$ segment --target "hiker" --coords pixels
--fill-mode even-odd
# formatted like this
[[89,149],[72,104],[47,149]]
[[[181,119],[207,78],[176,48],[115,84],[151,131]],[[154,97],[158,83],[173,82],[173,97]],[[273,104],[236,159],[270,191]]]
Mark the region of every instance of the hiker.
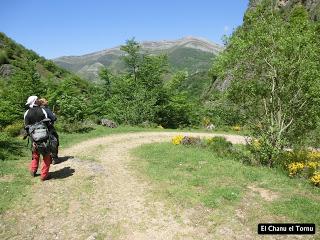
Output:
[[44,120],[48,118],[47,112],[39,106],[38,96],[30,96],[27,100],[26,104],[29,108],[24,115],[24,119],[25,127],[31,139],[32,143],[32,160],[30,166],[30,172],[31,176],[35,177],[39,165],[40,153],[43,155],[43,162],[41,170],[41,180],[43,181],[48,179],[50,165],[52,160],[49,149],[42,141],[41,145],[34,141],[31,136],[32,132],[32,127]]
[[52,138],[51,141],[51,147],[52,163],[53,165],[59,162],[58,153],[59,141],[59,137],[57,132],[54,126],[54,124],[57,119],[55,115],[50,109],[48,106],[48,101],[44,98],[40,98],[39,101],[40,107],[42,107],[47,113],[48,117],[51,121],[51,122],[48,126],[49,133],[50,133]]

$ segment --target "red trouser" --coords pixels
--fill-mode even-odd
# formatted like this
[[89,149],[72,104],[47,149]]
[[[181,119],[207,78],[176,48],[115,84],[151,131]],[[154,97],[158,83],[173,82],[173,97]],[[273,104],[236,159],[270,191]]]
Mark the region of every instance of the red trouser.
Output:
[[[41,171],[41,179],[45,181],[48,176],[49,170],[52,159],[50,154],[47,155],[43,157],[43,161]],[[39,163],[40,155],[40,154],[35,148],[32,152],[32,160],[30,166],[30,170],[35,173],[37,171]]]

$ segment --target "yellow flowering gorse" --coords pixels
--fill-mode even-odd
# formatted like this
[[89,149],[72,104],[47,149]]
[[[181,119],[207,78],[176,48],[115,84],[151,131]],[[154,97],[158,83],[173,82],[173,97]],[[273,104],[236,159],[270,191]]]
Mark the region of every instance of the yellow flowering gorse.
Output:
[[253,139],[251,143],[254,148],[258,150],[261,148],[261,143],[258,139],[254,139],[254,141]]
[[172,143],[175,145],[177,145],[181,144],[182,139],[183,141],[184,136],[180,135],[176,135],[178,136],[174,136],[172,139]]
[[293,162],[288,165],[289,176],[293,177],[296,176],[308,178],[315,186],[319,186],[320,188],[320,152],[314,151],[308,151],[305,156],[305,160],[302,159],[298,162]]
[[296,174],[303,170],[305,166],[304,163],[300,162],[292,162],[294,163],[290,163],[288,166],[289,174],[291,176],[298,175]]
[[310,179],[313,184],[317,186],[320,186],[320,171],[316,171],[312,177]]
[[309,151],[307,155],[308,159],[309,159],[313,161],[315,160],[319,160],[320,158],[320,152],[316,151],[311,151],[310,153]]
[[315,170],[316,169],[318,168],[316,167],[320,167],[320,162],[309,161],[311,162],[307,162],[306,165],[308,167]]
[[242,128],[238,125],[234,125],[236,126],[232,126],[231,129],[235,131],[240,131],[241,129]]

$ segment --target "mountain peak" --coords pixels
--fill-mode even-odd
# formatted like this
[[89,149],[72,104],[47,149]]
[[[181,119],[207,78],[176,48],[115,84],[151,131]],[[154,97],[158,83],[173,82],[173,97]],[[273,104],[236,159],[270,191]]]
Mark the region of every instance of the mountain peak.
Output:
[[[168,56],[169,62],[174,69],[183,70],[187,70],[191,73],[203,70],[204,69],[208,69],[211,63],[211,59],[222,51],[224,47],[204,38],[191,36],[187,36],[176,40],[145,41],[140,42],[142,52],[152,54],[167,54]],[[124,66],[121,58],[124,54],[124,52],[120,50],[120,46],[119,46],[108,49],[104,49],[104,50],[79,56],[67,56],[54,59],[57,64],[86,78],[93,80],[97,79],[97,73],[100,67],[104,66],[117,71],[123,70]]]
[[142,49],[154,51],[164,51],[177,47],[184,47],[196,49],[206,52],[212,53],[216,55],[220,53],[224,48],[224,47],[211,41],[204,38],[191,36],[187,36],[180,39],[174,40],[149,41],[145,41],[141,42]]

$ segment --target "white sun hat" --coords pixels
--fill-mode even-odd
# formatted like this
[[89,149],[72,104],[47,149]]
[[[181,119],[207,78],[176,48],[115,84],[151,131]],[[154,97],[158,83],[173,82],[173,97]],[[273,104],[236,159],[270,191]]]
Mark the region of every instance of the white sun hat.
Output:
[[29,96],[25,105],[29,105],[30,108],[34,108],[33,107],[35,103],[38,98],[37,96]]

